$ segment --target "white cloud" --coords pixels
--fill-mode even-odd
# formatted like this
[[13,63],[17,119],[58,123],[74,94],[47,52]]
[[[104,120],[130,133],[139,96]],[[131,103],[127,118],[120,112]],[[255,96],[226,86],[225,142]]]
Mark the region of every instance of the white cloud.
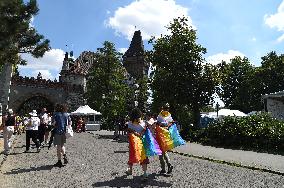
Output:
[[[19,66],[19,71],[21,76],[22,74],[20,73],[25,73],[26,75],[24,76],[37,76],[37,75],[39,71],[38,70],[47,78],[54,79],[60,71],[61,70],[64,57],[64,51],[60,49],[51,49],[50,51],[46,52],[42,58],[35,58],[33,57],[29,54],[22,54],[21,57],[27,61],[27,65],[23,66]],[[55,75],[52,75],[51,72],[53,73],[56,72]],[[31,74],[32,75],[27,75],[27,73]]]
[[29,27],[34,27],[34,23],[33,25],[34,20],[34,16],[32,16],[29,23]]
[[283,41],[284,41],[284,34],[282,34],[278,39],[277,37],[277,42],[279,42],[279,43]]
[[[284,32],[284,21],[283,23],[284,17],[284,0],[283,0],[281,4],[279,6],[276,13],[270,15],[266,14],[264,17],[265,24],[269,26],[271,28],[275,28],[279,31],[280,31]],[[283,35],[277,39],[278,42],[284,41],[283,40]],[[280,38],[280,40],[278,39]]]
[[55,77],[53,76],[49,70],[33,70],[31,74],[31,76],[36,78],[38,75],[40,71],[41,74],[43,79],[49,79],[54,80]]
[[265,24],[266,24],[272,28],[277,28],[279,32],[280,31],[284,31],[284,21],[283,23],[284,17],[284,0],[283,0],[281,4],[279,6],[277,10],[277,13],[269,15],[267,13],[264,17]]
[[236,56],[244,57],[245,55],[242,53],[238,51],[233,50],[229,50],[226,54],[222,53],[220,53],[207,57],[206,60],[207,62],[212,64],[215,65],[216,65],[222,62],[222,60],[228,63],[230,63],[230,60],[234,58]]
[[252,37],[252,39],[251,40],[255,42],[257,40],[256,37]]
[[119,52],[124,54],[126,52],[128,48],[118,48],[118,50]]
[[120,7],[115,11],[114,16],[109,18],[106,22],[107,26],[116,30],[116,34],[121,34],[131,41],[131,39],[135,30],[141,30],[142,36],[144,40],[150,39],[151,36],[159,36],[162,34],[167,34],[168,32],[165,27],[175,18],[179,17],[184,16],[188,17],[188,24],[193,26],[192,21],[188,14],[188,8],[182,6],[177,4],[174,0],[137,0],[128,5],[124,7]]

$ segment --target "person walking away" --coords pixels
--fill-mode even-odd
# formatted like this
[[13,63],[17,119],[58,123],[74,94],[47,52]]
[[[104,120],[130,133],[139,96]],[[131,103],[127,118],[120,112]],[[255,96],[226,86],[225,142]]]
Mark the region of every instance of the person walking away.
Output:
[[77,133],[82,132],[83,122],[83,120],[81,116],[78,120],[76,130]]
[[13,114],[13,110],[11,109],[9,109],[7,114],[3,119],[3,123],[4,127],[3,130],[4,146],[4,154],[7,155],[9,154],[9,151],[11,147],[12,143],[11,138],[14,132],[15,122],[16,124],[15,117]]
[[62,167],[63,165],[61,159],[61,155],[63,155],[64,164],[67,164],[68,162],[66,154],[66,150],[64,145],[66,142],[66,127],[71,125],[72,124],[70,116],[67,113],[67,108],[65,105],[59,104],[56,106],[55,112],[53,118],[53,124],[55,128],[54,141],[54,145],[58,146],[57,147],[57,154],[58,162],[54,165],[57,167]]
[[[161,111],[158,116],[157,119],[157,126],[158,126],[168,129],[171,124],[172,124],[173,120],[173,119],[169,111],[169,105],[167,102],[161,109]],[[170,159],[167,153],[168,152],[163,152],[162,155],[159,156],[160,166],[161,164],[161,169],[160,174],[164,175],[166,174],[171,174],[173,169],[173,167],[170,162]],[[167,172],[166,171],[165,167],[165,163],[167,164],[168,170]]]
[[[133,109],[130,115],[130,120],[128,124],[128,134],[133,134],[139,137],[142,137],[146,129],[145,122],[141,120],[142,114],[142,113],[139,109],[135,108],[136,109]],[[144,173],[143,175],[143,179],[144,181],[147,180],[148,176],[147,171],[147,164],[149,164],[149,160],[147,156],[140,164]],[[129,159],[128,164],[128,168],[126,172],[127,175],[132,175],[133,164]],[[129,151],[129,156],[131,156],[131,154]]]
[[43,108],[41,112],[39,118],[40,116],[40,124],[38,132],[39,132],[39,141],[41,146],[43,146],[44,138],[48,123],[48,116],[46,108]]
[[33,110],[30,114],[29,112],[30,117],[26,126],[26,149],[25,151],[26,153],[29,152],[30,146],[30,138],[35,143],[37,150],[37,152],[40,152],[40,144],[38,140],[38,131],[40,123],[40,120],[37,115],[37,111],[35,110]]
[[52,128],[51,122],[52,120],[51,115],[49,112],[47,115],[47,123],[45,131],[44,140],[45,144],[48,144],[48,140],[49,134]]

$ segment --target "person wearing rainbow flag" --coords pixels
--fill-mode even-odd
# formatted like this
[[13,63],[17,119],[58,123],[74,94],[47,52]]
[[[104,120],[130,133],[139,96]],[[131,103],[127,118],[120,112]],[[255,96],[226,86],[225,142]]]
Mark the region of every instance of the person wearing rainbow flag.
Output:
[[[161,111],[158,116],[157,119],[157,126],[159,126],[163,128],[168,129],[171,125],[173,123],[173,119],[169,111],[170,106],[169,105],[167,102],[161,109]],[[163,175],[170,174],[171,174],[173,169],[173,165],[170,163],[170,159],[167,153],[167,151],[163,151],[162,154],[163,155],[159,155],[159,159],[161,167],[161,171],[159,173]],[[167,164],[168,170],[166,173],[165,164],[166,162]],[[156,138],[159,140],[158,136],[160,135],[156,134]]]
[[142,116],[142,112],[138,109],[136,108],[131,111],[130,118],[130,120],[128,124],[128,128],[129,148],[129,155],[128,168],[126,172],[127,175],[132,175],[132,168],[134,163],[140,163],[141,166],[144,173],[143,176],[143,180],[146,181],[148,177],[147,170],[147,164],[149,164],[149,160],[147,156],[145,154],[145,149],[143,148],[143,144],[141,139],[146,130],[145,122],[141,120]]

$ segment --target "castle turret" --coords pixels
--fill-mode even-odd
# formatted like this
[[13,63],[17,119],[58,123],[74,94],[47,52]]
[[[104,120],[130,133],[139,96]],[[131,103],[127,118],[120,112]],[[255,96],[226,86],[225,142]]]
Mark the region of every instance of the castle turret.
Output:
[[62,71],[68,71],[69,69],[69,63],[68,52],[66,52],[65,55],[63,62],[62,69]]
[[139,31],[135,31],[134,35],[131,42],[129,49],[127,50],[123,56],[123,64],[129,74],[136,79],[140,79],[141,78],[145,75],[147,75],[149,69],[149,65],[145,62],[144,55],[144,47],[140,29]]

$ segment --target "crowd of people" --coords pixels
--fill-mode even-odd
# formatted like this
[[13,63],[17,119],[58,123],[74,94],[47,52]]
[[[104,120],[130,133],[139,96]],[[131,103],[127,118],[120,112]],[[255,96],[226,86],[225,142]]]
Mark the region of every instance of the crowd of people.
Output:
[[[68,163],[65,146],[66,140],[66,136],[67,126],[71,127],[72,123],[71,118],[67,112],[67,107],[63,104],[57,104],[53,113],[48,113],[46,108],[42,108],[41,112],[39,114],[36,110],[32,110],[27,116],[23,117],[14,114],[12,109],[9,109],[7,113],[3,118],[2,125],[3,129],[4,145],[4,154],[8,155],[12,144],[11,140],[12,134],[22,134],[24,131],[26,134],[26,138],[25,153],[30,152],[30,140],[32,140],[36,148],[36,152],[40,152],[41,148],[45,146],[49,148],[54,144],[57,148],[57,156],[58,160],[55,166],[60,167]],[[63,156],[63,164],[61,160]]]
[[[12,109],[9,109],[7,114],[4,116],[3,121],[4,144],[5,154],[8,154],[11,146],[11,138],[12,134],[21,134],[26,131],[26,148],[25,152],[30,152],[30,139],[34,142],[36,148],[36,152],[39,152],[46,145],[48,149],[52,146],[52,142],[57,148],[57,158],[58,160],[55,166],[60,167],[68,163],[65,146],[67,127],[71,127],[72,123],[71,117],[68,115],[66,105],[57,104],[53,113],[48,113],[46,108],[43,108],[39,114],[36,110],[34,110],[28,114],[28,117],[20,117],[14,114]],[[128,134],[129,142],[129,158],[126,174],[131,176],[134,163],[140,163],[143,171],[143,179],[146,180],[148,176],[147,171],[147,166],[149,162],[148,156],[139,161],[131,160],[131,155],[135,155],[131,149],[130,135],[134,135],[141,139],[148,128],[155,139],[159,140],[160,135],[156,133],[158,129],[162,127],[163,129],[167,130],[175,123],[169,111],[169,104],[165,104],[158,115],[148,116],[146,120],[143,120],[143,114],[139,109],[135,108],[130,113],[129,119],[119,119],[116,123]],[[173,170],[173,166],[167,153],[168,150],[164,149],[158,154],[161,168],[160,173],[161,175],[171,174]],[[76,132],[80,132],[85,131],[84,125],[85,123],[83,117],[73,117]]]

